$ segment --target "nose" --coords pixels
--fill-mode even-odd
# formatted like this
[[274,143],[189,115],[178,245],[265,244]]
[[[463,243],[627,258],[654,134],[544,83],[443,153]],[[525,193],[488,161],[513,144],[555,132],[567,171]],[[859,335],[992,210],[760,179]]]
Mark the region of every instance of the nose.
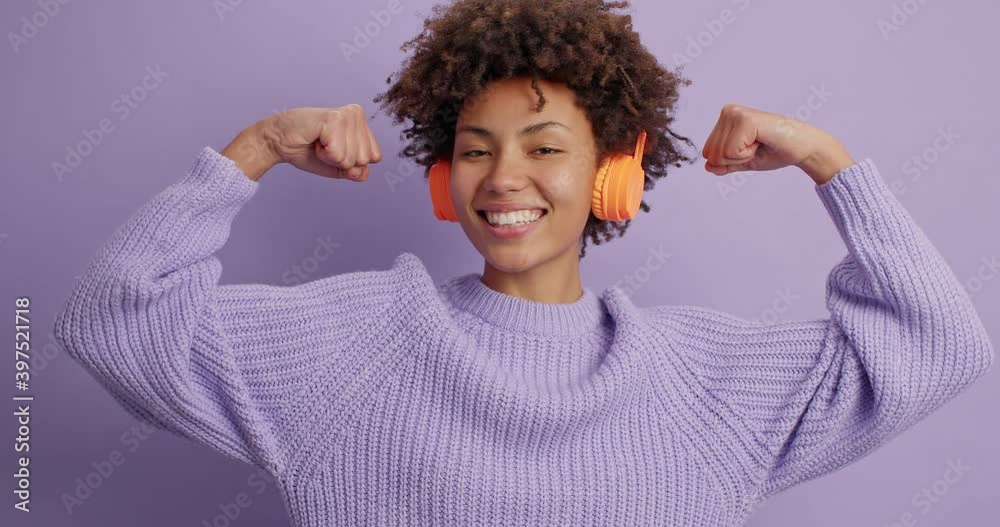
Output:
[[512,155],[499,155],[484,180],[483,185],[484,189],[490,192],[499,194],[521,190],[527,187],[529,183],[528,170],[528,164],[523,163]]

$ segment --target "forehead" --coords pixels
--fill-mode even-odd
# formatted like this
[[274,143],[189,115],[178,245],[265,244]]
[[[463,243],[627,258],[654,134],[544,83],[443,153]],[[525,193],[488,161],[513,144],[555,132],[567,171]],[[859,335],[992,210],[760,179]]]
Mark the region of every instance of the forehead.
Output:
[[458,117],[458,125],[467,124],[486,127],[499,133],[513,132],[515,128],[519,129],[524,125],[549,119],[561,122],[574,130],[587,125],[586,114],[575,104],[576,96],[572,89],[565,84],[538,79],[537,84],[546,101],[541,112],[537,111],[539,99],[538,95],[532,86],[530,77],[520,77],[490,82],[477,94],[470,97],[465,103]]

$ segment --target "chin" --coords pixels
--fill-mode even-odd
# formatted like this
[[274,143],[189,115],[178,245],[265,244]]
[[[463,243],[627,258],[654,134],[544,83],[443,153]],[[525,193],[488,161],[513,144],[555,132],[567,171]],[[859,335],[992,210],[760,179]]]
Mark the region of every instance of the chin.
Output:
[[530,247],[497,247],[487,247],[479,251],[485,260],[494,268],[503,272],[513,274],[522,272],[528,270],[537,265],[539,259],[539,255],[537,251],[532,251]]

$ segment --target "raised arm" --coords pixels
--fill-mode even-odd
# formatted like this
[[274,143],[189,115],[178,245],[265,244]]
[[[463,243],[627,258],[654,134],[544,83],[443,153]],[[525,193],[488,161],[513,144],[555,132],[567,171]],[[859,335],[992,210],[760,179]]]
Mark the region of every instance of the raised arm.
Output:
[[[321,367],[350,347],[352,338],[371,321],[371,312],[387,304],[391,292],[373,275],[380,271],[344,274],[291,287],[256,284],[218,285],[222,265],[214,254],[224,245],[237,212],[257,193],[259,186],[234,160],[205,146],[188,172],[137,210],[97,252],[54,320],[54,335],[67,352],[82,364],[132,416],[211,446],[228,455],[279,473],[287,461],[299,422],[302,395]],[[245,130],[224,151],[257,155],[256,162],[244,156],[240,164],[250,170],[267,171],[258,164],[269,152],[247,149],[265,144]],[[323,334],[337,338],[321,339],[315,335],[316,323],[324,324]],[[316,142],[322,150],[330,143]]]
[[747,430],[760,451],[753,453],[763,462],[756,477],[761,498],[853,462],[899,434],[961,392],[990,368],[994,352],[985,329],[966,291],[935,248],[887,188],[871,159],[847,168],[816,189],[850,251],[829,273],[825,292],[830,318],[763,325],[711,309],[684,307],[653,309],[657,324],[669,331],[670,337],[692,351],[683,356],[707,393],[727,406],[738,419],[732,426]]
[[868,159],[838,170],[830,177],[814,178],[817,193],[846,245],[849,253],[830,271],[825,289],[830,318],[763,325],[711,309],[682,306],[652,308],[650,314],[684,353],[682,357],[710,398],[721,403],[732,417],[733,430],[746,430],[756,464],[752,492],[761,498],[851,463],[904,431],[962,391],[991,368],[994,351],[984,326],[964,288],[937,250],[888,188],[873,161]]

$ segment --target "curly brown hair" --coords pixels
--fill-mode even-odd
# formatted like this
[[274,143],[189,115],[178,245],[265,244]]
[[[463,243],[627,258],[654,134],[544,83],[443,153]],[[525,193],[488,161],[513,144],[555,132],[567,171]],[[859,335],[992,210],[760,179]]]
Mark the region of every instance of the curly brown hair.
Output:
[[[692,82],[662,67],[642,43],[631,25],[631,15],[611,12],[631,5],[627,1],[579,0],[455,0],[449,5],[435,5],[420,34],[402,45],[401,50],[414,52],[402,66],[395,84],[375,98],[398,125],[408,118],[413,123],[400,134],[408,141],[400,155],[413,159],[425,168],[424,178],[429,177],[429,167],[440,157],[452,158],[455,138],[455,126],[460,109],[490,81],[529,76],[539,100],[537,110],[542,110],[546,100],[536,80],[566,83],[576,93],[576,104],[585,111],[596,133],[598,163],[607,152],[632,152],[639,129],[648,131],[643,166],[645,173],[644,191],[654,188],[655,181],[665,176],[667,164],[680,168],[682,160],[692,163],[698,159],[681,152],[675,139],[694,147],[690,140],[669,130],[680,87]],[[581,260],[585,255],[588,238],[598,245],[624,234],[632,220],[620,222],[600,220],[591,212],[582,234]],[[639,207],[644,212],[651,210],[644,199]]]

